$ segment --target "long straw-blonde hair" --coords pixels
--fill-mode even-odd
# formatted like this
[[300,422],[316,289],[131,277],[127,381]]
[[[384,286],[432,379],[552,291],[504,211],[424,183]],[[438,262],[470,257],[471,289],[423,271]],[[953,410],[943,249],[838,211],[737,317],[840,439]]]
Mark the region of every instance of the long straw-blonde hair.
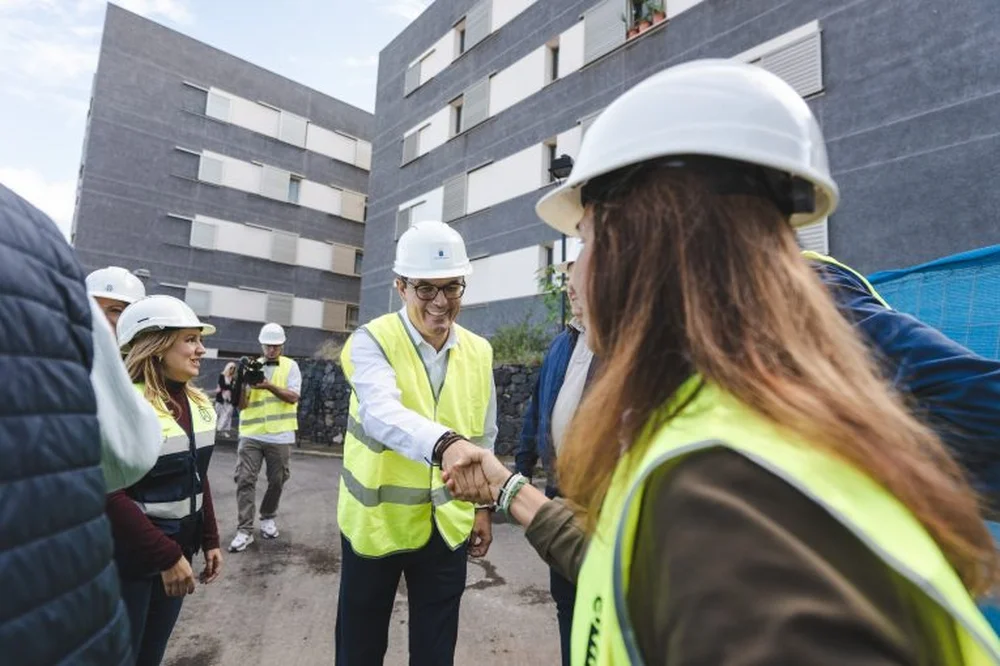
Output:
[[745,194],[721,195],[716,169],[648,167],[603,190],[604,198],[594,197],[590,266],[583,283],[590,343],[603,368],[579,409],[558,460],[559,486],[568,498],[586,511],[592,529],[622,450],[640,443],[642,430],[684,381],[696,373],[777,425],[860,468],[900,500],[926,528],[972,593],[988,590],[997,577],[997,555],[969,483],[933,431],[918,421],[882,377],[872,357],[801,254],[787,218],[768,197]]
[[[159,331],[151,331],[142,333],[133,341],[125,359],[126,368],[133,383],[145,383],[144,396],[158,411],[176,415],[179,407],[174,405],[166,388],[166,382],[162,366],[162,357],[175,343],[184,331],[175,328]],[[196,404],[206,406],[212,405],[207,396],[189,381],[185,385],[185,392],[188,398]]]

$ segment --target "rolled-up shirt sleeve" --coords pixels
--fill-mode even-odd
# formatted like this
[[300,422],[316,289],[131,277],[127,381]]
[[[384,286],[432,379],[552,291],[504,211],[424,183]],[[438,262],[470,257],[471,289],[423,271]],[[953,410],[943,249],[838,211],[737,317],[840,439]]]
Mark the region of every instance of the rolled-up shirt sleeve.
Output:
[[101,441],[101,465],[108,492],[131,486],[143,477],[155,464],[160,452],[162,436],[158,418],[153,408],[135,389],[126,371],[110,326],[96,302],[90,298],[94,351],[91,381],[95,393]]
[[[402,395],[397,385],[395,372],[377,344],[362,328],[354,336],[351,347],[351,362],[354,368],[350,383],[358,398],[360,424],[366,435],[398,453],[416,461],[427,462],[431,460],[434,445],[448,428],[406,408],[402,402]],[[495,430],[495,400],[494,396],[494,426]]]

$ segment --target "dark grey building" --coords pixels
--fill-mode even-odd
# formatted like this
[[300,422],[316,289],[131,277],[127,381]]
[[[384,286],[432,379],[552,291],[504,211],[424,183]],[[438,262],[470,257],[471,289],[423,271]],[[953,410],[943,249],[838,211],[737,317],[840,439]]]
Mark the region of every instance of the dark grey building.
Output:
[[109,4],[88,120],[72,240],[86,269],[119,264],[145,278],[148,293],[164,293],[183,298],[219,329],[206,343],[215,355],[230,357],[259,350],[256,338],[262,323],[273,320],[288,327],[287,354],[309,356],[330,339],[343,338],[357,323],[373,115]]
[[[559,237],[536,219],[532,206],[549,187],[548,165],[555,156],[576,154],[582,136],[595,115],[626,89],[666,66],[702,57],[733,57],[768,68],[788,80],[808,100],[823,125],[843,200],[833,217],[799,233],[802,245],[828,252],[866,272],[911,264],[1000,241],[1000,227],[995,218],[1000,192],[989,184],[1000,169],[1000,69],[993,65],[1000,53],[1000,23],[995,0],[881,0],[877,3],[842,0],[437,0],[380,54],[371,191],[372,205],[366,230],[361,316],[364,321],[396,305],[389,299],[394,241],[412,220],[434,218],[447,220],[464,235],[477,272],[470,279],[462,323],[485,334],[541,308],[534,273],[561,257]],[[656,109],[649,109],[649,124],[657,123]]]

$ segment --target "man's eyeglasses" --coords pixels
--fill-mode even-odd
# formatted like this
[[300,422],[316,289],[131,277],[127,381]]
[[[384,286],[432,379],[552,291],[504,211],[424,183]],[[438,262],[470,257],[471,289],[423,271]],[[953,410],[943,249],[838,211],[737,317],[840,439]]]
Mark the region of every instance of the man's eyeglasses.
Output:
[[434,300],[440,291],[444,293],[447,300],[456,300],[463,296],[466,286],[464,283],[456,282],[450,283],[441,287],[426,283],[415,283],[407,280],[406,283],[413,288],[418,298],[425,301],[429,301]]

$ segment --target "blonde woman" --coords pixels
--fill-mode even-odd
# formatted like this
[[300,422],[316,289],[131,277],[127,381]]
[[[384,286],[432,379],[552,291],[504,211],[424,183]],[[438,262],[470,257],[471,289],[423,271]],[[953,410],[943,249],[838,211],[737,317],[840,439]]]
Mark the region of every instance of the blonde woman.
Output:
[[232,392],[235,378],[236,362],[228,362],[219,376],[218,383],[218,389],[215,398],[215,408],[217,416],[216,432],[227,432],[231,429],[234,406]]
[[997,581],[998,559],[973,492],[935,433],[917,421],[889,386],[797,247],[793,229],[833,213],[839,194],[828,167],[824,139],[809,107],[786,82],[756,66],[711,59],[673,67],[641,83],[607,107],[589,129],[570,177],[536,206],[543,221],[584,242],[575,269],[590,342],[603,365],[574,419],[558,460],[559,486],[570,503],[550,500],[486,452],[469,449],[443,475],[453,495],[482,502],[491,497],[527,529],[527,538],[543,557],[577,585],[571,644],[572,664],[729,665],[754,663],[870,666],[981,665],[1000,663],[1000,643],[972,599]]
[[128,610],[136,666],[157,666],[161,661],[185,595],[195,592],[195,577],[190,563],[197,552],[204,551],[205,567],[200,576],[201,583],[212,583],[221,574],[222,558],[207,471],[215,443],[215,413],[208,397],[193,385],[205,352],[201,336],[214,334],[216,328],[200,321],[187,304],[173,297],[159,295],[145,298],[127,307],[118,320],[118,344],[127,351],[126,366],[137,391],[153,406],[159,417],[162,434],[161,452],[154,468],[134,485],[108,496],[107,512],[112,524],[122,596]]

